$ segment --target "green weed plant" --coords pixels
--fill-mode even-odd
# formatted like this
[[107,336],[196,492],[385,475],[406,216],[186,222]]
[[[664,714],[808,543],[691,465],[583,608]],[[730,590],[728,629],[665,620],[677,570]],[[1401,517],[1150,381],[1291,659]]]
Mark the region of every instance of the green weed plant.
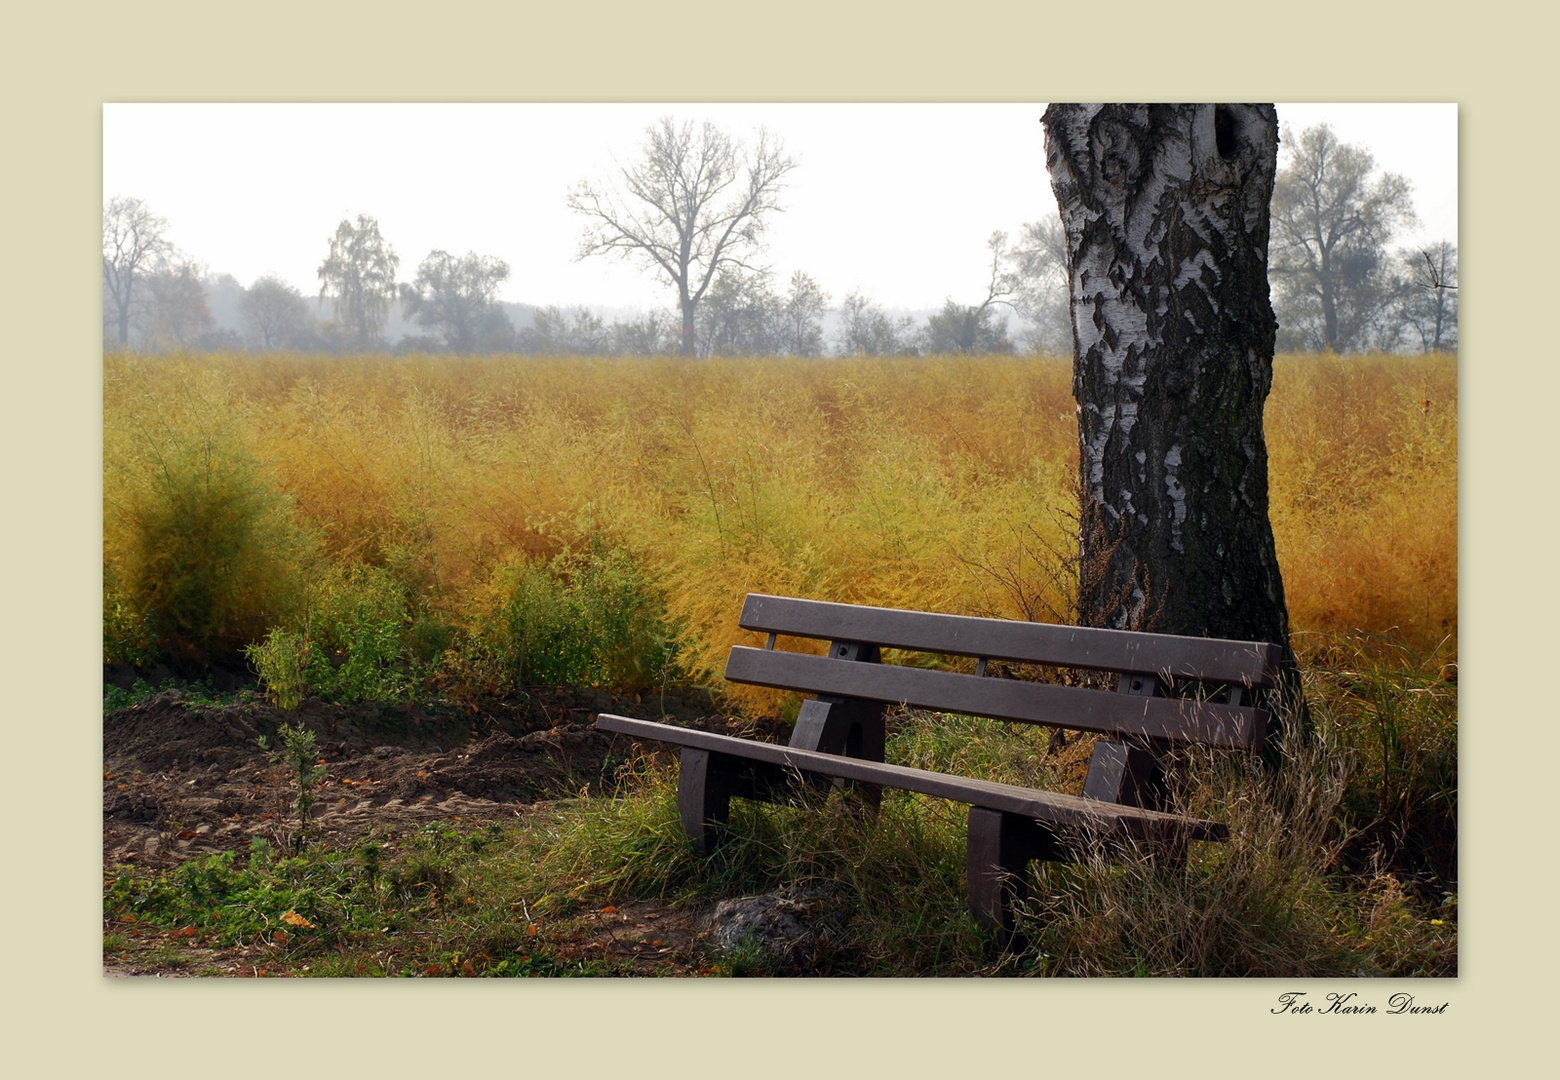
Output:
[[310,811],[317,798],[316,789],[328,774],[328,767],[317,758],[316,733],[300,725],[296,726],[284,723],[277,729],[280,745],[273,748],[265,735],[258,736],[259,748],[268,754],[273,766],[283,770],[297,793],[292,809],[297,819],[297,827],[292,839],[292,847],[297,851],[306,843],[310,830]]
[[246,646],[245,653],[271,699],[278,707],[288,711],[297,709],[309,692],[310,686],[308,676],[313,644],[302,634],[274,627],[268,633],[264,641]]

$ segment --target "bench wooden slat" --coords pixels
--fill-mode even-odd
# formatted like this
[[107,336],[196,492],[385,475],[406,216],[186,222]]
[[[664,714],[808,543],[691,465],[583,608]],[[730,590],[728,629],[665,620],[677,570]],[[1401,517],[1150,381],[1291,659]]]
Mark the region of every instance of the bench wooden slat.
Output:
[[1055,625],[860,606],[749,593],[738,624],[745,629],[781,635],[873,643],[883,647],[1136,674],[1170,676],[1265,688],[1276,686],[1281,651],[1277,645]]
[[1181,839],[1219,841],[1227,839],[1228,829],[1224,824],[1100,801],[906,767],[802,750],[609,714],[597,714],[596,729],[696,748],[812,773],[902,789],[1023,816],[1058,825],[1120,833],[1136,839],[1160,842]]
[[1144,697],[1048,684],[983,677],[895,665],[856,663],[811,655],[734,646],[724,675],[728,680],[782,689],[870,699],[928,709],[1120,735],[1137,735],[1250,751],[1260,747],[1268,714],[1258,709],[1171,698]]

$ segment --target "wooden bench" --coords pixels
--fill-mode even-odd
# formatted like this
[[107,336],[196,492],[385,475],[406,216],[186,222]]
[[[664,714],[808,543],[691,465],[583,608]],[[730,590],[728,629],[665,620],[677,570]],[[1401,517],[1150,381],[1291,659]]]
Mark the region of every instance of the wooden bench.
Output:
[[[788,747],[606,714],[595,721],[601,730],[679,745],[680,751],[678,802],[683,827],[699,852],[710,854],[723,839],[732,796],[780,802],[792,798],[796,778],[811,783],[853,782],[872,803],[883,786],[904,789],[968,804],[967,885],[972,912],[1006,944],[1013,928],[1012,905],[1023,898],[1027,863],[1032,859],[1067,861],[1094,843],[1138,846],[1169,867],[1183,865],[1188,842],[1226,840],[1224,824],[1168,813],[1167,760],[1178,746],[1199,745],[1254,754],[1262,745],[1268,714],[1249,702],[1252,691],[1276,687],[1280,654],[1278,645],[1041,624],[867,607],[749,594],[739,625],[769,635],[764,648],[733,646],[725,674],[732,681],[816,694],[802,704]],[[897,705],[1099,733],[1081,797],[886,764],[884,715],[889,705]],[[1113,673],[1114,690],[989,677],[990,660]],[[881,662],[884,648],[976,659],[974,674]],[[779,636],[828,640],[826,656],[776,650]]]

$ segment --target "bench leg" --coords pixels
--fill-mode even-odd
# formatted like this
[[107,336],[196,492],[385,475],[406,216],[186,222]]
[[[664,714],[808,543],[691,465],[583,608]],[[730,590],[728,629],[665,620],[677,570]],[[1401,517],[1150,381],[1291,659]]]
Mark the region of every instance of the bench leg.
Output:
[[[1141,747],[1103,740],[1096,741],[1083,791],[1084,797],[1143,808],[1169,811],[1170,772],[1163,761]],[[1188,852],[1188,841],[1183,831],[1153,837],[1146,842],[1150,863],[1162,871],[1177,872],[1184,870]]]
[[1152,753],[1137,746],[1100,739],[1095,743],[1082,796],[1118,804],[1154,809],[1162,808],[1164,788],[1164,769]]
[[883,761],[886,736],[884,720],[885,706],[881,703],[857,699],[822,697],[803,702],[789,743],[790,747],[874,761]]
[[[886,734],[884,718],[886,706],[882,703],[858,699],[824,696],[803,702],[789,743],[790,747],[878,762],[884,761]],[[880,803],[881,791],[877,786],[863,784],[851,785],[836,779],[831,785],[838,789],[853,787],[868,805],[875,808]]]
[[678,805],[682,828],[700,855],[712,854],[722,838],[724,827],[729,818],[730,785],[725,781],[722,756],[703,750],[686,747],[681,749],[678,787]]
[[1169,874],[1179,874],[1184,873],[1187,861],[1189,844],[1186,834],[1182,832],[1161,838],[1150,847],[1149,854],[1150,864],[1160,871]]
[[967,888],[971,909],[977,921],[993,930],[1001,947],[1007,948],[1015,944],[1013,906],[1027,896],[1027,864],[1031,859],[1063,860],[1065,855],[1054,835],[1032,819],[972,805],[969,811],[967,849]]
[[679,815],[685,833],[701,855],[711,855],[725,837],[730,810],[730,798],[737,797],[771,801],[782,798],[788,779],[780,767],[684,746],[680,751],[678,794]]

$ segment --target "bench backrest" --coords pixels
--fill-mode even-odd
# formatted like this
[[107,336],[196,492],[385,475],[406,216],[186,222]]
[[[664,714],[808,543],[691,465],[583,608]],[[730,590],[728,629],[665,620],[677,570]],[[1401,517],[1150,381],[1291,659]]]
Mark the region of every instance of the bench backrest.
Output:
[[1068,626],[871,607],[753,594],[747,596],[738,625],[747,630],[834,641],[869,643],[888,648],[1045,665],[1192,680],[1253,688],[1276,687],[1281,649],[1272,644]]
[[[1122,736],[1254,750],[1261,744],[1267,713],[1249,706],[1166,696],[1188,681],[1250,690],[1277,686],[1280,651],[1277,645],[1022,622],[850,605],[750,594],[744,605],[740,626],[770,635],[765,649],[734,646],[726,671],[729,680],[801,691],[867,699]],[[1120,673],[1123,693],[983,677],[987,659]],[[873,663],[843,663],[839,660],[876,660],[881,647],[978,659],[977,675]],[[830,658],[773,650],[781,635],[831,641]]]

